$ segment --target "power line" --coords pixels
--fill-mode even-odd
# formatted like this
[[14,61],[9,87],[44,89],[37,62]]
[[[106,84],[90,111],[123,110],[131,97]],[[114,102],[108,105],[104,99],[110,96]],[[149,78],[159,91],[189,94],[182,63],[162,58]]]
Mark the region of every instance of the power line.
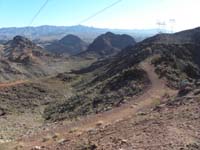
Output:
[[[46,0],[36,13],[31,20],[27,27],[30,27],[39,15],[46,6],[50,0]],[[28,35],[29,29],[30,28],[24,28],[24,31],[21,33],[25,36],[27,32]],[[31,33],[30,36],[29,38],[31,38]]]
[[112,7],[113,7],[122,1],[123,0],[119,0],[106,7],[97,12],[83,20],[78,23],[79,24],[81,24],[88,21],[92,19],[98,15],[111,8]]
[[39,15],[48,3],[50,0],[46,0],[44,3],[33,17],[28,26],[31,26],[35,20]]

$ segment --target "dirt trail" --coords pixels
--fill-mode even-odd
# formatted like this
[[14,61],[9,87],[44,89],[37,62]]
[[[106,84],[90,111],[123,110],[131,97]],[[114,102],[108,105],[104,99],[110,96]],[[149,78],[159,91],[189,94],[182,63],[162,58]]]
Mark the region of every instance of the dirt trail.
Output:
[[7,83],[0,83],[0,88],[4,88],[14,86],[28,82],[27,80],[20,80],[16,81]]
[[42,133],[37,134],[34,136],[26,138],[22,140],[25,146],[25,149],[28,149],[37,145],[43,145],[45,144],[41,142],[41,138],[46,136],[46,135],[58,133],[62,135],[64,135],[75,129],[81,133],[88,130],[93,129],[99,125],[97,124],[104,124],[102,125],[113,124],[121,120],[128,119],[126,118],[132,117],[141,111],[145,110],[154,106],[160,101],[165,94],[172,95],[176,94],[174,93],[176,92],[170,89],[166,86],[164,81],[160,79],[154,71],[154,67],[151,64],[151,59],[147,59],[147,60],[141,63],[140,66],[141,67],[146,71],[151,82],[151,86],[145,93],[140,96],[134,98],[134,100],[127,103],[119,107],[103,113],[95,115],[91,115],[82,119],[78,121],[73,122],[66,125],[60,125],[53,129],[50,129],[50,131],[46,131]]
[[170,89],[167,88],[162,80],[160,80],[154,71],[154,68],[150,65],[150,61],[148,60],[139,65],[147,72],[147,73],[152,85],[151,84],[151,88],[146,92],[145,93],[134,100],[119,107],[109,111],[87,118],[89,119],[84,119],[84,123],[80,123],[83,124],[79,127],[83,130],[83,129],[87,130],[88,128],[92,128],[96,126],[99,122],[102,122],[104,124],[110,124],[123,119],[130,117],[140,111],[140,110],[152,105],[156,101],[162,97],[165,93],[171,93]]
[[99,114],[84,120],[81,126],[80,127],[83,131],[83,129],[87,130],[88,128],[92,128],[96,126],[99,122],[102,122],[104,124],[111,124],[117,121],[125,119],[134,115],[138,112],[145,108],[150,107],[156,103],[166,94],[174,94],[174,91],[165,86],[165,82],[159,78],[155,72],[154,71],[154,67],[149,63],[151,62],[149,58],[148,60],[147,60],[140,64],[141,68],[143,68],[146,72],[151,82],[151,86],[149,90],[147,91],[142,95],[138,97],[132,101],[112,110]]

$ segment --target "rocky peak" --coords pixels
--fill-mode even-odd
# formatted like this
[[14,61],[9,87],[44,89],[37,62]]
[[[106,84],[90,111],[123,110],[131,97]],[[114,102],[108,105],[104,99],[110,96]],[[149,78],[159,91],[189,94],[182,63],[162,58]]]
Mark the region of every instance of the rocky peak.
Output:
[[56,41],[54,42],[49,45],[46,46],[46,49],[51,52],[58,54],[65,55],[74,55],[79,53],[87,49],[87,45],[88,46],[86,42],[85,42],[77,36],[75,35],[70,34],[66,36],[61,39],[62,40]]
[[66,44],[71,44],[76,42],[80,42],[78,43],[83,42],[79,37],[71,34],[70,34],[66,36],[60,40],[61,43]]
[[15,47],[26,48],[24,47],[28,48],[31,48],[36,47],[36,44],[35,44],[27,38],[22,36],[18,36],[20,35],[16,36],[12,39],[14,40],[9,41],[8,44],[10,44],[11,47]]
[[136,41],[135,43],[135,39],[128,35],[123,35],[115,34],[110,32],[106,32],[108,33],[103,34],[96,38],[92,44],[89,47],[87,51],[93,52],[102,55],[113,55],[120,51],[122,49],[126,47],[131,45],[135,45]]
[[115,34],[111,32],[108,32],[103,35],[105,36],[109,36],[107,37],[111,36],[115,36]]

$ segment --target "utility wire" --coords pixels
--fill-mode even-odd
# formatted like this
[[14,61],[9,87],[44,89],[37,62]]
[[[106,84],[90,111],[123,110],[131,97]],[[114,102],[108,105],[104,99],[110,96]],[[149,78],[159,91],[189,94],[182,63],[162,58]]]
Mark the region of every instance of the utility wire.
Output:
[[122,1],[123,0],[119,0],[106,7],[97,12],[83,20],[78,23],[79,24],[85,23],[86,22],[92,19],[98,15],[109,9],[113,7]]
[[[39,9],[33,17],[27,27],[30,27],[39,15],[46,6],[50,0],[46,0],[44,3]],[[23,32],[22,32],[25,37],[25,34],[29,32],[29,29],[27,28],[25,28]],[[30,36],[29,38],[31,38],[31,33]]]
[[46,0],[44,3],[33,17],[28,26],[31,26],[35,20],[39,15],[48,3],[50,0]]

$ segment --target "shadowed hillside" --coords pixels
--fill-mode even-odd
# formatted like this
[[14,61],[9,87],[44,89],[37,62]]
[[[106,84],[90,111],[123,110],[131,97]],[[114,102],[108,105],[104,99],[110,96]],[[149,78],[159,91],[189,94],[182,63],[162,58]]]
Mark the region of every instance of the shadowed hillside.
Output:
[[109,32],[106,33],[101,35],[94,40],[93,43],[91,43],[86,51],[79,54],[78,56],[81,57],[85,57],[94,56],[100,58],[102,58],[112,56],[116,54],[122,50],[124,48],[128,46],[135,45],[136,43],[134,39],[131,36],[127,35],[120,35]]
[[74,55],[79,53],[87,49],[87,45],[89,45],[78,37],[74,35],[68,35],[64,37],[61,40],[54,42],[49,45],[46,46],[46,48],[47,50],[56,54],[65,55]]

